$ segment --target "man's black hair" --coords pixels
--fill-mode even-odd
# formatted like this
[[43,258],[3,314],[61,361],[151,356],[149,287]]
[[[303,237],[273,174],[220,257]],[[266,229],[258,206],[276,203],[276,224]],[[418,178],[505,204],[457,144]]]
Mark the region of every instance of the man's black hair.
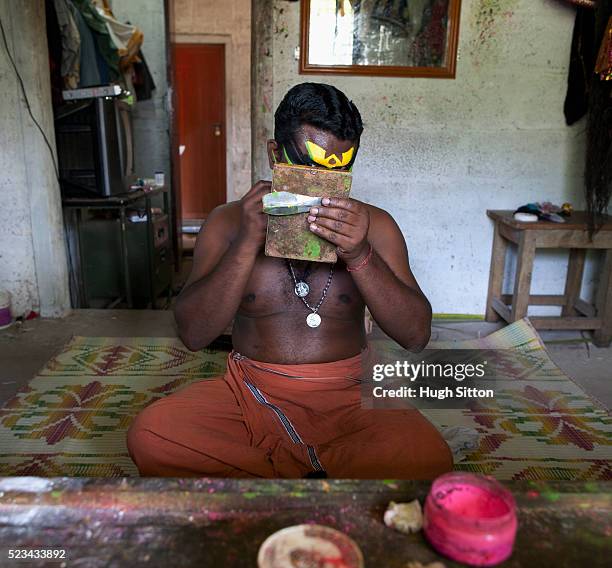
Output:
[[291,88],[282,100],[275,113],[275,129],[274,136],[276,141],[284,145],[293,141],[295,134],[303,125],[307,124],[331,133],[340,140],[359,141],[363,128],[361,116],[356,106],[339,90],[331,85],[316,83],[301,83]]

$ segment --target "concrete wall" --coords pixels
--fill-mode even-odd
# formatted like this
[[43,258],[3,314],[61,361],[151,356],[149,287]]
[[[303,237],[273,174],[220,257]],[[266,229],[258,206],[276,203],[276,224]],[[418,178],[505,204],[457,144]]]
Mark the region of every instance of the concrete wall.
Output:
[[172,0],[172,40],[178,43],[225,43],[226,61],[226,75],[227,183],[227,201],[234,200],[242,196],[250,188],[251,182],[251,0],[226,0],[222,2],[213,0]]
[[252,179],[253,183],[261,179],[269,179],[269,164],[265,140],[273,138],[273,114],[275,109],[272,108],[274,93],[273,81],[274,75],[273,40],[274,26],[274,3],[267,0],[253,0],[252,7],[252,58],[253,63],[251,73],[252,127]]
[[[483,313],[486,297],[493,227],[485,214],[485,209],[511,209],[534,200],[571,201],[577,209],[583,207],[584,122],[570,128],[565,125],[563,111],[571,39],[575,10],[555,0],[462,0],[458,69],[456,79],[346,77],[331,75],[299,75],[294,51],[299,42],[299,4],[275,0],[273,32],[269,47],[273,58],[272,111],[290,87],[305,80],[331,83],[347,93],[361,111],[365,125],[361,149],[354,170],[354,197],[390,210],[398,222],[408,243],[413,271],[432,303],[435,312]],[[567,254],[552,252],[539,255],[535,270],[533,290],[537,293],[562,293]],[[260,149],[266,132],[271,131],[272,112],[266,112],[267,128],[263,125],[257,133],[255,143]],[[256,160],[255,178],[270,176],[263,160]],[[585,279],[592,280],[592,262]],[[586,294],[592,286],[587,281]]]
[[168,92],[165,19],[164,10],[164,0],[137,0],[121,1],[113,0],[112,5],[113,13],[118,20],[124,22],[128,21],[142,30],[144,34],[142,50],[156,86],[151,99],[137,102],[134,108],[133,117],[135,152],[135,172],[138,177],[153,177],[154,171],[164,171],[166,175],[166,183],[170,185],[170,147],[167,98]]
[[[42,315],[52,317],[64,315],[70,306],[60,193],[50,153],[41,135],[28,114],[15,72],[10,64],[3,44],[0,44],[0,173],[0,193],[2,200],[0,211],[0,287],[11,292],[13,316],[22,315],[32,309],[40,311]],[[55,156],[55,147],[43,0],[20,2],[13,0],[0,0],[0,15],[7,37],[9,47],[24,83],[26,92],[34,115],[49,139]]]

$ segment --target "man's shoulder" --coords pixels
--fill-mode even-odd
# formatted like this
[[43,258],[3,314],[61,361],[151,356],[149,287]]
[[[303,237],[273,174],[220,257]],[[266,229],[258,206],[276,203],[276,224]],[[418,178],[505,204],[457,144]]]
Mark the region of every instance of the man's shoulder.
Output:
[[366,203],[365,203],[370,215],[370,224],[373,229],[389,229],[393,227],[397,227],[397,224],[392,215],[387,211],[379,207]]
[[405,240],[401,230],[397,223],[389,212],[381,208],[366,203],[370,216],[370,225],[368,233],[368,238],[373,246],[385,248],[404,247]]
[[219,218],[221,220],[229,221],[239,218],[240,209],[239,207],[240,201],[236,200],[238,201],[233,201],[219,205],[211,212],[210,216],[214,216]]
[[230,236],[236,231],[238,230],[240,221],[240,212],[239,201],[233,201],[218,206],[210,213],[202,227],[203,228],[214,225],[215,230],[223,232]]

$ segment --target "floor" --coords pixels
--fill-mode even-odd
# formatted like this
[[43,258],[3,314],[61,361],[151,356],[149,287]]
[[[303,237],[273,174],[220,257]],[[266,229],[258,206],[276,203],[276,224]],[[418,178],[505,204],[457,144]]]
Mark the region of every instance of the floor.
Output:
[[[177,335],[172,311],[132,310],[75,310],[71,315],[61,320],[35,319],[0,331],[0,405],[2,405],[33,377],[37,372],[73,335],[121,337],[173,337]],[[612,348],[596,348],[576,332],[541,332],[548,350],[555,363],[579,384],[588,394],[597,399],[609,409],[612,405]],[[493,324],[480,321],[456,321],[434,320],[432,331],[432,341],[474,338],[487,335],[500,328],[501,324]]]

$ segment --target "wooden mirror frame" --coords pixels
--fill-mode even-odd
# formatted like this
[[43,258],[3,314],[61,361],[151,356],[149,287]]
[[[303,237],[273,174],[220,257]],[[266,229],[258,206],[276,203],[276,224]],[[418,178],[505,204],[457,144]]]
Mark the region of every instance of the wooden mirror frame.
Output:
[[310,13],[310,0],[301,0],[301,21],[299,73],[304,74],[370,75],[377,76],[446,78],[455,78],[458,46],[461,0],[449,0],[448,17],[448,34],[446,67],[419,67],[363,65],[318,65],[308,63],[309,46],[308,42],[310,27],[309,17]]

